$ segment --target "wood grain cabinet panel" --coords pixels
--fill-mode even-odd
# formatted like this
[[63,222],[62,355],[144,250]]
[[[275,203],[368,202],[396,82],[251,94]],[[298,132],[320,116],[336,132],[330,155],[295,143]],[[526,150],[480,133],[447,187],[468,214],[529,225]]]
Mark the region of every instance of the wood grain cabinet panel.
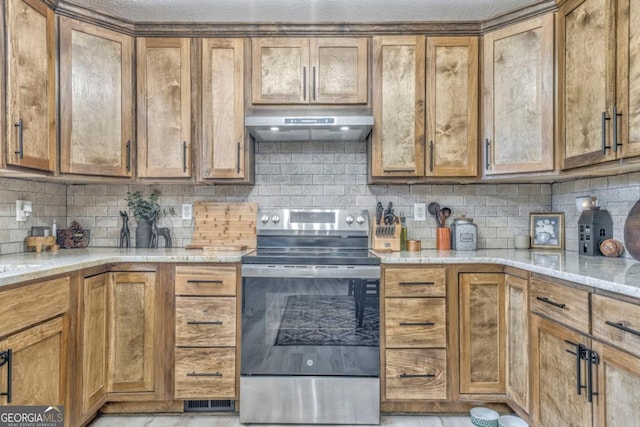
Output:
[[372,136],[372,177],[407,177],[424,176],[425,98],[426,94],[425,71],[425,38],[418,36],[386,36],[373,38],[373,102],[374,124]]
[[61,173],[131,177],[133,131],[133,68],[132,64],[133,44],[132,37],[65,17],[60,17],[59,33],[60,67]]
[[505,393],[505,284],[504,273],[461,273],[459,277],[460,345],[460,393]]
[[387,268],[384,273],[385,293],[385,297],[442,297],[446,296],[446,270],[443,268]]
[[179,297],[176,301],[176,346],[223,346],[234,347],[236,342],[236,297],[217,297],[213,298],[201,297]]
[[591,295],[592,333],[594,337],[609,343],[635,355],[640,357],[640,305],[628,303],[611,298],[595,294]]
[[386,362],[385,381],[386,385],[385,394],[387,400],[424,400],[428,399],[437,400],[444,400],[447,396],[446,380],[447,376],[446,350],[442,349],[387,349],[386,354]]
[[300,104],[308,103],[308,92],[309,47],[308,39],[292,38],[253,38],[252,43],[252,104]]
[[175,399],[235,399],[236,391],[236,377],[235,348],[176,348],[175,353],[176,358],[175,371]]
[[232,296],[236,295],[237,268],[234,266],[177,266],[175,278],[175,295],[210,296]]
[[426,176],[477,176],[478,114],[478,37],[439,37],[427,39],[427,136],[428,142]]
[[512,275],[506,275],[505,282],[506,299],[505,304],[506,313],[505,318],[506,348],[506,395],[515,402],[525,412],[529,412],[529,391],[530,387],[529,380],[529,313],[528,290],[528,280]]
[[191,89],[190,40],[186,38],[137,38],[136,60],[137,104],[137,153],[137,176],[145,178],[187,178],[191,176]]
[[385,302],[385,337],[387,347],[396,348],[427,347],[446,348],[446,319],[445,298],[388,298]]
[[7,121],[6,132],[6,164],[52,172],[56,170],[56,111],[55,88],[55,33],[54,12],[42,2],[38,0],[7,0],[6,5],[6,75],[7,79],[6,92]]
[[581,290],[543,281],[536,279],[532,279],[530,286],[531,310],[535,312],[576,329],[584,333],[589,333],[589,293]]
[[484,170],[486,175],[545,171],[554,169],[554,14],[548,14],[486,34],[483,38],[484,48],[483,118],[484,122],[485,154]]
[[249,165],[247,141],[245,139],[244,116],[244,39],[202,39],[202,120],[201,124],[202,140],[202,179],[249,179]]

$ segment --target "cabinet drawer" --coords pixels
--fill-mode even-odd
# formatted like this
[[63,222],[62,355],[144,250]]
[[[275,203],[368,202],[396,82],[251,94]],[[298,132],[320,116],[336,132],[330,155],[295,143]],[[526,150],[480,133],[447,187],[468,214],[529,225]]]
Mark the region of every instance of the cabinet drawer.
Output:
[[422,347],[433,347],[442,348],[446,347],[446,319],[445,298],[386,298],[385,303],[385,332],[386,346],[397,348]]
[[385,396],[387,400],[446,399],[447,395],[446,388],[446,350],[438,349],[408,349],[404,350],[386,350],[386,362],[385,377],[386,381]]
[[176,346],[227,346],[231,347],[236,345],[236,299],[232,297],[176,297]]
[[231,348],[176,348],[175,353],[175,399],[235,399],[235,349]]
[[384,278],[385,282],[385,296],[390,297],[418,296],[433,297],[444,297],[446,294],[446,270],[443,268],[391,268],[385,270]]
[[592,294],[592,320],[593,336],[612,344],[637,355],[640,355],[640,306],[599,295]]
[[175,282],[175,295],[229,296],[236,295],[236,266],[179,266],[176,267]]
[[589,293],[584,291],[533,279],[531,282],[530,293],[530,302],[531,310],[544,315],[558,322],[563,323],[584,333],[589,333]]

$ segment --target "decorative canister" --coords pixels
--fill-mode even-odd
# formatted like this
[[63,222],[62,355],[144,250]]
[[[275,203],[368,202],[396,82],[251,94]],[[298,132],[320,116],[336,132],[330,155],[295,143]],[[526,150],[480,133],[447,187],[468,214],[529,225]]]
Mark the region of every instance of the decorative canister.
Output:
[[464,216],[455,219],[451,227],[451,249],[462,251],[472,251],[477,250],[477,225],[473,223],[473,219]]

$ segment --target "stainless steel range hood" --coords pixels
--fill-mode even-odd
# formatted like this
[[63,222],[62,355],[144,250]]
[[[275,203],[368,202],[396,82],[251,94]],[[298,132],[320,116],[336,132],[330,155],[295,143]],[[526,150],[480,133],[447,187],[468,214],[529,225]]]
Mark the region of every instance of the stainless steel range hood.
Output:
[[255,139],[261,141],[364,141],[370,133],[374,122],[371,110],[363,108],[337,109],[338,108],[316,109],[298,108],[289,110],[277,109],[253,109],[248,111],[245,117],[245,125]]

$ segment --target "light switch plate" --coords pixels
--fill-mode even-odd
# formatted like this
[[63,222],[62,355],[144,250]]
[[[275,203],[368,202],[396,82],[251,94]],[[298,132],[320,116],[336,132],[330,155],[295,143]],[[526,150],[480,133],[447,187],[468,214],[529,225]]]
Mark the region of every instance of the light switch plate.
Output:
[[425,221],[426,219],[426,203],[414,203],[414,221]]
[[182,204],[182,219],[185,220],[190,220],[192,219],[193,209],[192,204]]

